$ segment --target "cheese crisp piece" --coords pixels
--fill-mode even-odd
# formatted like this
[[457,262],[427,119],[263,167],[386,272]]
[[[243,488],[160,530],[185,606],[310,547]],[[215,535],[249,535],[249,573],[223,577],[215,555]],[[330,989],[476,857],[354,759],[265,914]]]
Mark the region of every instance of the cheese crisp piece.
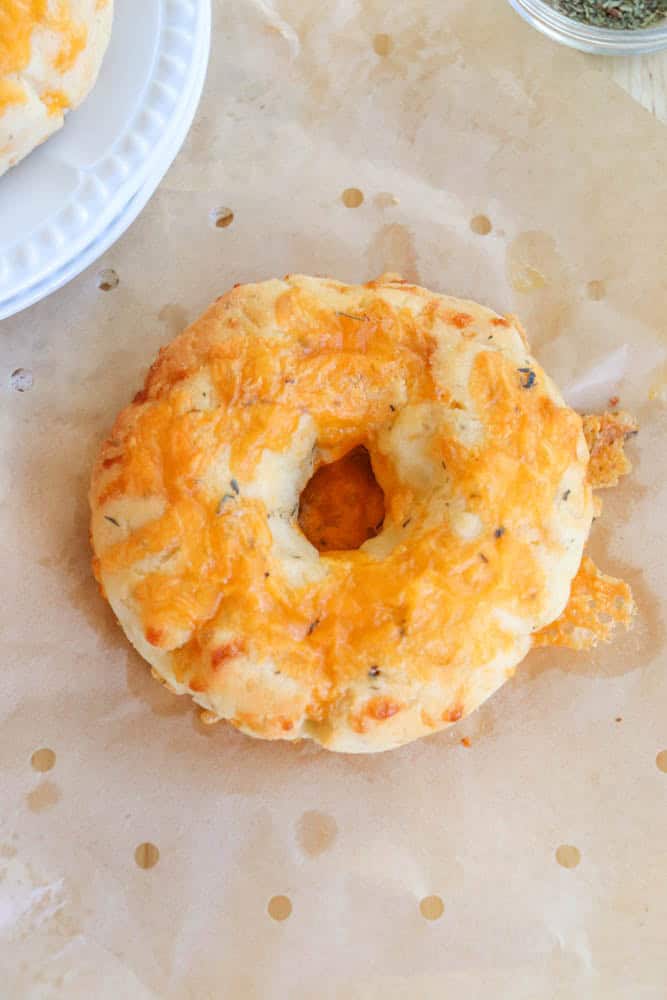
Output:
[[589,650],[600,641],[610,641],[616,624],[630,625],[636,609],[630,588],[625,582],[601,573],[589,557],[584,557],[578,572],[573,581],[569,601],[562,615],[535,635],[534,642],[535,646],[553,645],[578,650]]
[[637,422],[631,415],[621,412],[606,412],[600,415],[586,415],[583,419],[583,428],[590,454],[588,478],[593,488],[605,488],[617,485],[620,477],[630,472],[632,467],[624,451],[624,446],[628,438],[637,434]]
[[[600,641],[610,641],[616,625],[630,626],[636,609],[630,588],[625,582],[601,573],[590,558],[585,557],[572,583],[569,601],[562,615],[534,636],[535,646],[552,645],[561,646],[576,650],[590,649]],[[624,449],[626,441],[638,432],[636,419],[624,412],[607,412],[600,415],[592,414],[583,416],[583,428],[590,454],[588,480],[593,488],[605,488],[617,485],[619,478],[632,470]],[[594,509],[596,518],[602,512],[598,497],[594,497]]]

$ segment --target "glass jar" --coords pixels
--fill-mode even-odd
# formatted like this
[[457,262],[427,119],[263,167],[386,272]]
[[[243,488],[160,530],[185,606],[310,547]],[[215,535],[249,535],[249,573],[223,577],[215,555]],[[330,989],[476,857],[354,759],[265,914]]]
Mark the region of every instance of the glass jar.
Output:
[[560,13],[543,0],[508,0],[514,9],[529,23],[549,37],[557,41],[586,52],[609,55],[628,55],[649,53],[667,47],[667,18],[650,28],[631,30],[602,28],[575,20]]

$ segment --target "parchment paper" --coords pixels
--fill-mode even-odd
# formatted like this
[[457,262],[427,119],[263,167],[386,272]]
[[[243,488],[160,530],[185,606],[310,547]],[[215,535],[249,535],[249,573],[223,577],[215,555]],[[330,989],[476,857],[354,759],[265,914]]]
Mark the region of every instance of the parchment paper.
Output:
[[[519,20],[503,0],[419,0],[390,6],[381,0],[219,0],[206,96],[186,147],[139,221],[100,263],[53,297],[0,326],[0,535],[2,575],[0,905],[1,996],[11,998],[241,998],[463,998],[657,1000],[667,992],[667,777],[655,760],[667,744],[664,600],[667,571],[665,405],[666,150],[664,129],[600,74],[594,61],[549,43]],[[448,732],[391,753],[363,758],[334,756],[307,743],[295,746],[252,741],[225,726],[202,728],[189,702],[163,692],[128,645],[96,590],[89,568],[86,494],[91,462],[103,434],[138,387],[157,350],[231,284],[300,270],[364,281],[385,269],[522,316],[539,358],[579,407],[604,408],[612,394],[641,420],[632,477],[608,494],[589,549],[602,568],[631,582],[640,610],[635,629],[589,655],[541,650],[483,709]],[[134,849],[145,841],[159,847],[159,862],[148,870],[135,864]],[[22,394],[10,387],[10,372],[31,368],[35,386]],[[275,895],[289,897],[292,915],[278,922],[266,910]],[[440,919],[425,920],[419,901],[435,894],[445,903]],[[30,757],[40,747],[56,752],[52,770],[35,772]],[[103,267],[117,270],[119,287],[101,292],[95,274]],[[561,844],[578,848],[580,863],[566,869],[555,858]],[[234,211],[231,226],[214,228],[208,214],[219,207]],[[340,197],[350,187],[363,192],[363,205],[347,209]],[[487,236],[473,232],[469,220],[483,214],[492,224]]]

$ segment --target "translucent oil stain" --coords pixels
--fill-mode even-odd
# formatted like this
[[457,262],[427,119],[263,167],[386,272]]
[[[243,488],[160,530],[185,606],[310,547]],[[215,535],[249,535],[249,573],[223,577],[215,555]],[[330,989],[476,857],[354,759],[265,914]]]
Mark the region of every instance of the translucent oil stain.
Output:
[[537,352],[568,329],[580,289],[580,278],[572,273],[572,268],[559,252],[555,241],[548,233],[535,230],[519,233],[506,248],[506,274],[509,285],[521,298],[516,305],[516,309],[527,329],[532,348]]
[[328,851],[332,846],[338,834],[338,825],[332,816],[316,811],[307,811],[301,817],[297,826],[297,840],[304,854],[310,857],[316,857]]
[[554,241],[545,234],[538,231],[528,231],[518,235],[508,247],[506,262],[508,280],[514,290],[523,294],[535,292],[549,284],[554,262]]
[[174,337],[184,330],[188,323],[188,317],[186,309],[177,303],[168,303],[159,310],[158,319],[165,324],[168,333]]
[[656,369],[652,374],[649,386],[648,396],[650,401],[667,401],[667,363]]
[[46,781],[40,784],[29,793],[26,798],[27,805],[30,811],[34,813],[41,813],[53,807],[61,799],[61,793],[58,787],[52,781]]

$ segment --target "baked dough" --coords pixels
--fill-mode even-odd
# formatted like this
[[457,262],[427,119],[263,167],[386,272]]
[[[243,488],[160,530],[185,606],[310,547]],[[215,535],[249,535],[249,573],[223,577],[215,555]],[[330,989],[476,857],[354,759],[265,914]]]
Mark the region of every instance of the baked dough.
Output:
[[[191,694],[209,721],[223,718],[250,735],[272,739],[310,737],[330,749],[348,752],[383,751],[447,726],[471,712],[505,682],[531,647],[534,634],[562,615],[594,515],[587,471],[589,457],[580,416],[565,405],[558,390],[530,353],[520,324],[473,302],[450,298],[386,275],[361,287],[301,275],[234,288],[161,352],[133,403],[121,413],[96,462],[90,491],[96,576],[128,638],[172,691]],[[386,501],[379,532],[356,549],[319,552],[299,528],[299,499],[314,471],[364,445]]]
[[113,11],[113,0],[0,0],[0,176],[61,127],[67,110],[78,106],[93,88],[110,37]]

